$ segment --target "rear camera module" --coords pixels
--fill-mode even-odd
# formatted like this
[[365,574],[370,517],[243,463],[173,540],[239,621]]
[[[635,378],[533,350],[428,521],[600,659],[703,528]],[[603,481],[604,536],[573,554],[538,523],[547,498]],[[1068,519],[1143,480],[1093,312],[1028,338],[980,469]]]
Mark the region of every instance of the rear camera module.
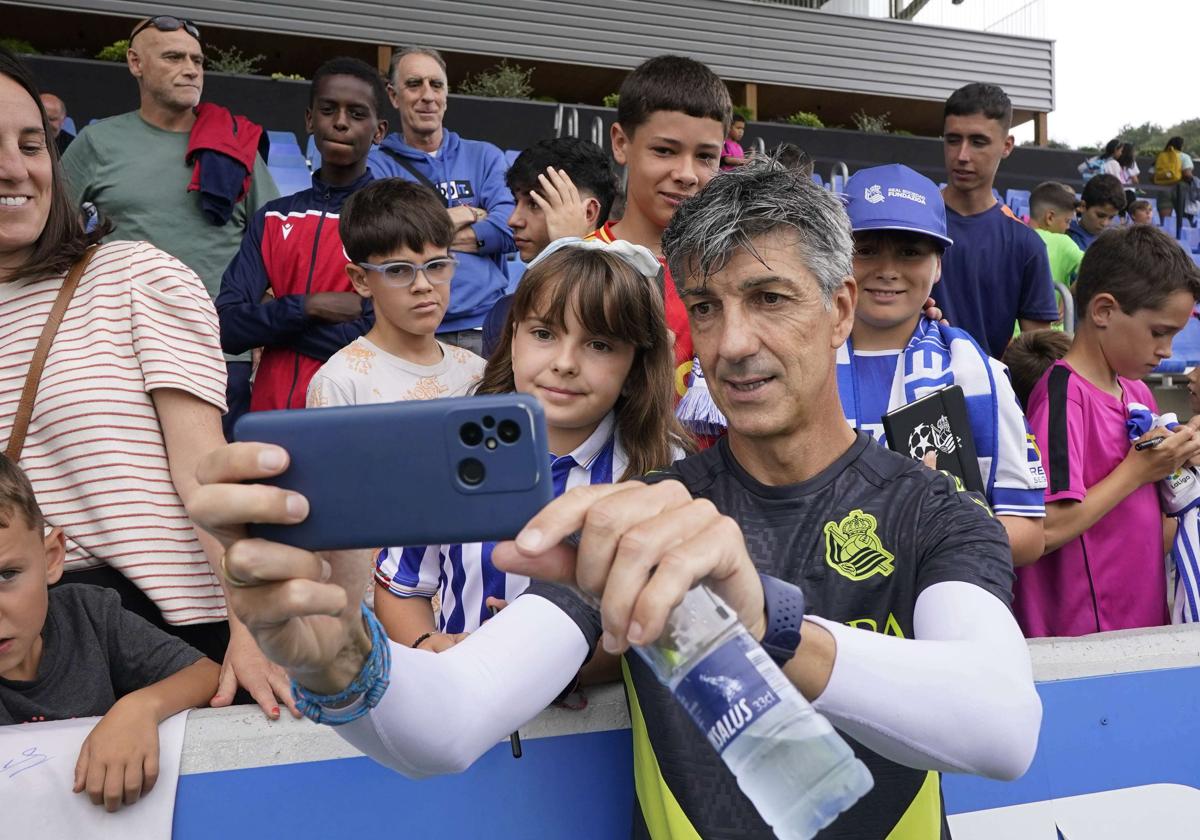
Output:
[[502,420],[497,427],[497,434],[499,438],[503,443],[510,444],[514,443],[521,437],[521,430],[519,425],[515,422],[511,420]]
[[469,447],[476,446],[482,442],[484,436],[483,429],[477,424],[473,422],[467,422],[462,425],[460,429],[460,438],[465,445]]
[[486,475],[485,468],[482,462],[474,458],[467,458],[460,462],[458,466],[458,476],[462,483],[470,487],[475,487],[482,483]]

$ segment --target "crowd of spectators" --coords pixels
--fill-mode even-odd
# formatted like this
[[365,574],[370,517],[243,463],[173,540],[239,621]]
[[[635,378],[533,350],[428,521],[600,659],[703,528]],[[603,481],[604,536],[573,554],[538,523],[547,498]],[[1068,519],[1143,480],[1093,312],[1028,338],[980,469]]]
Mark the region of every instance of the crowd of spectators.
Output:
[[[1132,145],[1116,141],[1081,168],[1084,188],[1046,182],[1030,193],[1028,225],[994,194],[995,175],[1013,149],[1011,101],[995,84],[967,83],[944,103],[944,186],[899,163],[860,169],[837,196],[814,183],[803,150],[747,155],[726,85],[704,64],[669,54],[642,63],[623,84],[609,153],[575,137],[539,141],[508,164],[499,148],[445,129],[447,65],[433,48],[397,49],[387,79],[359,60],[333,57],[315,72],[305,120],[321,158],[310,188],[280,197],[262,158],[262,127],[203,98],[203,38],[195,23],[163,15],[138,24],[127,56],[140,107],[67,134],[63,100],[39,91],[20,60],[0,51],[0,429],[0,725],[102,715],[82,753],[75,788],[109,810],[132,804],[154,785],[157,723],[181,708],[247,702],[327,722],[374,759],[411,775],[458,770],[577,684],[624,678],[635,717],[635,837],[670,837],[672,821],[706,836],[771,836],[727,769],[630,646],[652,641],[687,588],[704,581],[726,601],[802,692],[855,744],[877,785],[829,836],[883,837],[904,821],[939,770],[1014,779],[1032,760],[1041,715],[1024,639],[1166,625],[1191,593],[1165,559],[1186,560],[1158,486],[1200,461],[1200,422],[1162,419],[1144,378],[1166,357],[1200,297],[1200,267],[1148,217]],[[246,411],[332,407],[507,392],[532,395],[544,409],[555,498],[514,542],[380,547],[370,554],[317,555],[244,536],[248,522],[298,522],[307,500],[256,482],[285,469],[288,453],[265,445],[225,443]],[[947,385],[961,387],[983,489],[976,493],[885,432],[884,417]],[[1191,160],[1174,137],[1155,162],[1154,182],[1171,186],[1180,220],[1195,210]],[[780,630],[784,605],[808,604],[801,633]],[[913,837],[949,836],[937,808]],[[417,718],[441,722],[398,739],[385,736]],[[394,128],[382,117],[386,96],[401,116]]]

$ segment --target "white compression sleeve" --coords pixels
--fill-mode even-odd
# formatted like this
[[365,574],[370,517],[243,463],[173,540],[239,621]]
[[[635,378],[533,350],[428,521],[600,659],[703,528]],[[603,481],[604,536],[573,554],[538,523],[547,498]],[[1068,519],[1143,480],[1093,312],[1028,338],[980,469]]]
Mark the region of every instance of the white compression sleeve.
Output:
[[998,598],[977,586],[963,582],[942,582],[925,589],[916,600],[914,619],[914,640],[900,639],[812,617],[835,637],[837,651],[830,682],[814,706],[841,730],[884,757],[913,768],[975,774],[1008,781],[1021,776],[1031,763],[1037,744],[1042,708],[1033,683],[1028,647],[1011,613]]
[[457,646],[438,654],[393,644],[390,683],[379,705],[367,715],[335,729],[347,741],[379,763],[413,778],[463,771],[501,739],[540,713],[572,680],[589,652],[583,633],[573,619],[548,600],[528,593],[517,599]]

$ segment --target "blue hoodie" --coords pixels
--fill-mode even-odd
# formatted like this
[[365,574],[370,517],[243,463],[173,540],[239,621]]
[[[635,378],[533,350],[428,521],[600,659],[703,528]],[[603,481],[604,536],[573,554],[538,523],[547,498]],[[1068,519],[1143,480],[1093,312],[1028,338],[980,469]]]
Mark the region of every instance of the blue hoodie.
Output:
[[369,153],[368,166],[376,179],[395,177],[419,181],[395,159],[401,157],[436,186],[451,207],[460,205],[484,208],[488,213],[487,218],[473,225],[477,239],[483,243],[478,253],[455,252],[459,265],[451,285],[450,305],[438,332],[446,332],[480,327],[493,305],[504,293],[508,280],[503,270],[505,255],[517,250],[507,220],[515,208],[515,202],[505,183],[507,166],[502,151],[490,143],[463,139],[453,131],[443,129],[443,142],[435,156],[406,145],[401,134],[392,134]]
[[1072,219],[1069,224],[1066,234],[1080,249],[1085,251],[1092,242],[1097,238],[1098,234],[1092,234],[1082,227],[1078,219]]

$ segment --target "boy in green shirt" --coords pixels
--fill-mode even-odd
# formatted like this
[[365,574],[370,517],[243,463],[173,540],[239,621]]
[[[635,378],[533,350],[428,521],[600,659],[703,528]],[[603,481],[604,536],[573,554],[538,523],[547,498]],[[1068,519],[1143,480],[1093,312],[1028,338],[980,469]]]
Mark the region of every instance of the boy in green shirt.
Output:
[[[1053,280],[1069,288],[1073,287],[1084,253],[1065,232],[1074,217],[1077,203],[1073,189],[1059,182],[1044,182],[1034,189],[1030,196],[1030,225],[1046,245]],[[1061,290],[1056,289],[1059,305],[1060,317],[1051,327],[1056,330],[1063,330],[1062,316],[1063,308]]]

